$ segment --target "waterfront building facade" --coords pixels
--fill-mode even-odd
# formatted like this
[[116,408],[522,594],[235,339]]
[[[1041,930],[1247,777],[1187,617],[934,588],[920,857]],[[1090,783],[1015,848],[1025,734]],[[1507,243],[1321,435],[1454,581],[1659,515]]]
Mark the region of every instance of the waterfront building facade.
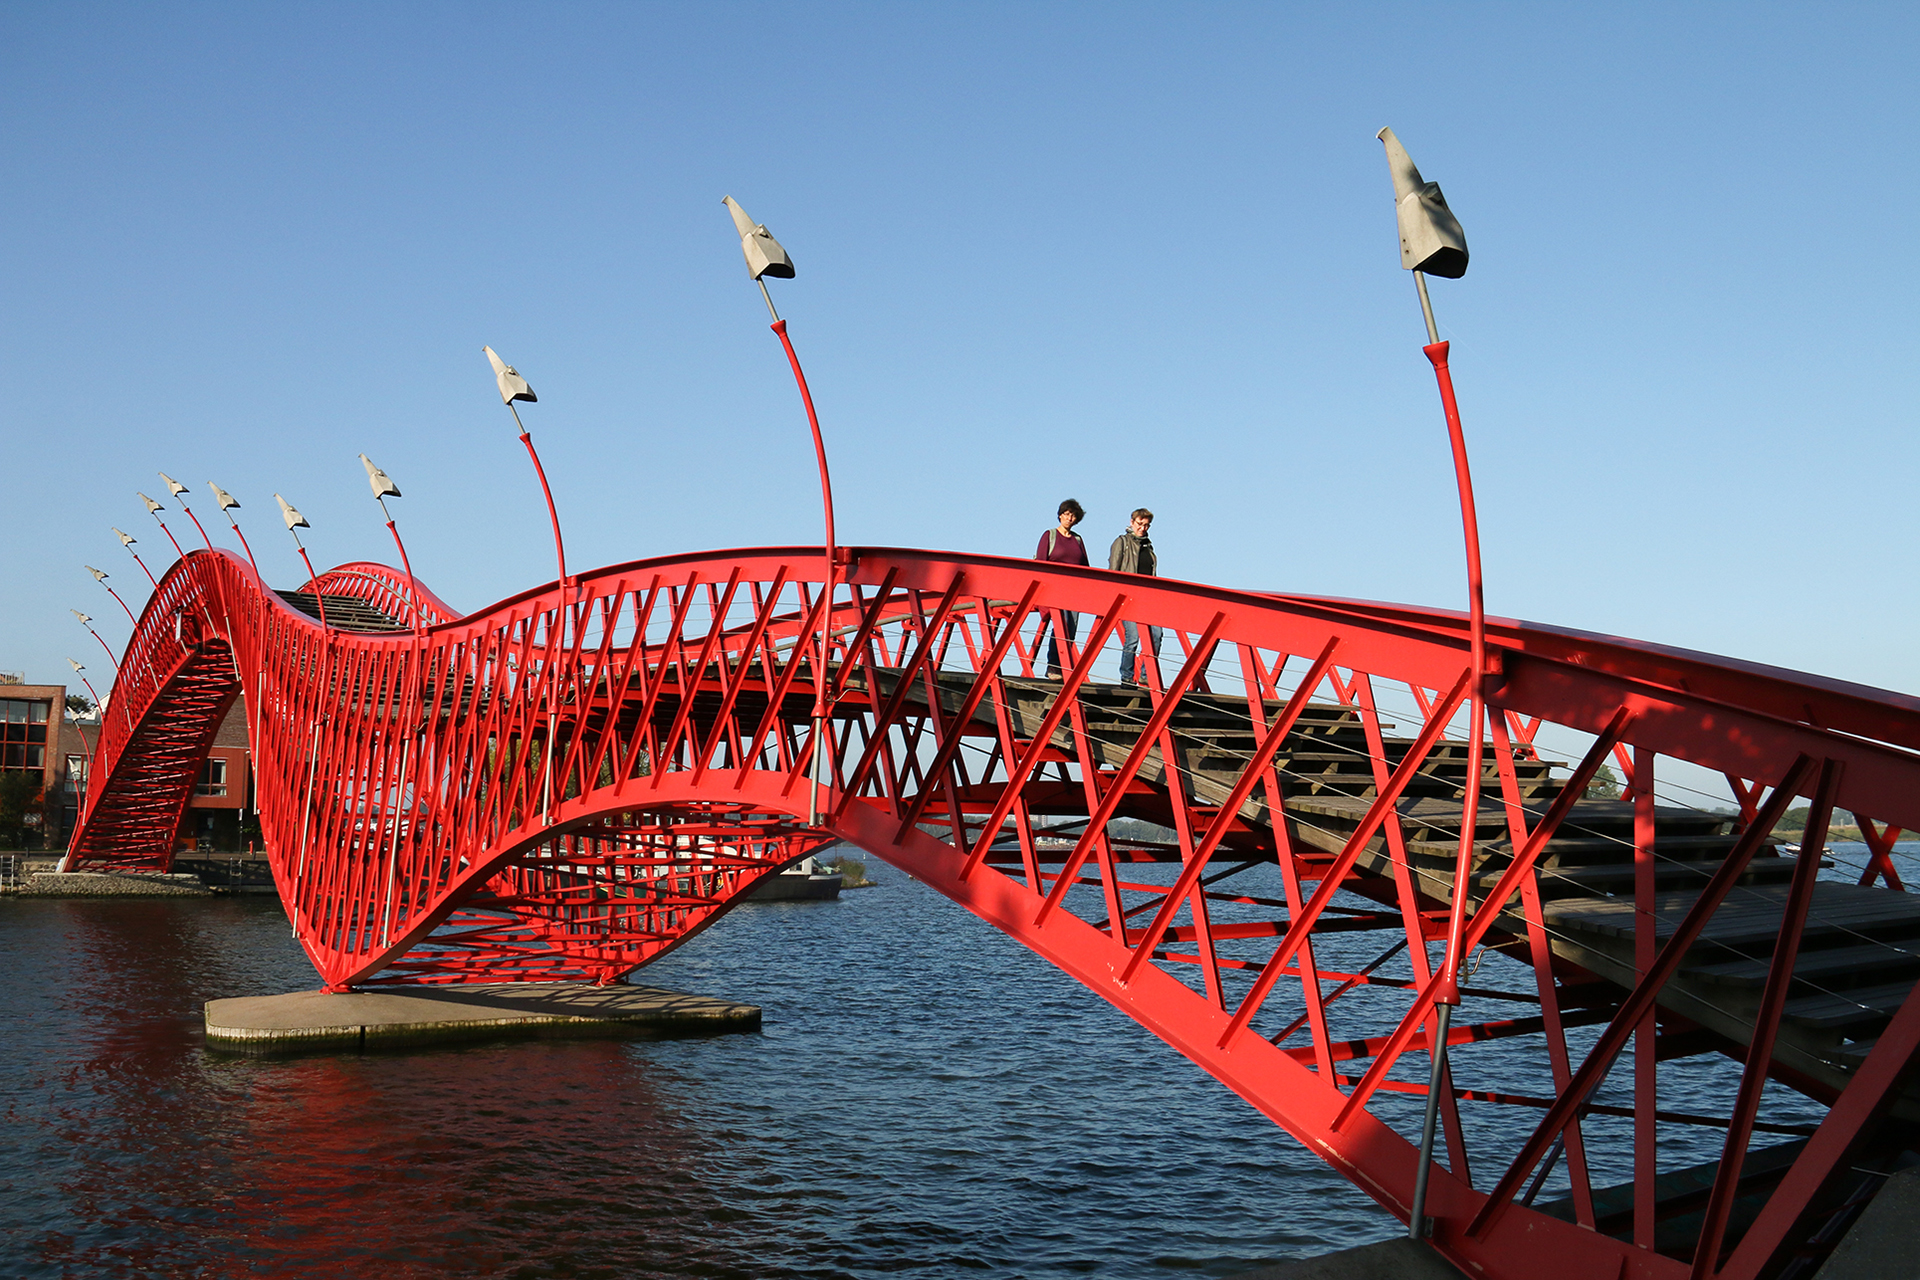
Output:
[[[69,711],[67,686],[27,684],[12,674],[0,673],[0,849],[52,850],[64,848],[78,822],[101,729],[101,708],[78,714]],[[245,850],[258,837],[252,809],[251,762],[243,700],[237,700],[217,732],[199,774],[177,837],[179,850]]]
[[0,845],[28,848],[52,848],[62,844],[77,818],[80,793],[98,731],[97,710],[93,719],[74,722],[68,716],[66,686],[28,684],[15,676],[0,677]]

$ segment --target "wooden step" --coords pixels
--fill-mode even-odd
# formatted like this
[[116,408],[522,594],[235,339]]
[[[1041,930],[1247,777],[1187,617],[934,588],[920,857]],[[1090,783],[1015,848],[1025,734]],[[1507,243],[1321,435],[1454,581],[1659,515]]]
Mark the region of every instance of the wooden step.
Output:
[[[1795,980],[1814,982],[1828,989],[1856,985],[1877,985],[1909,971],[1920,972],[1920,939],[1803,949],[1796,955]],[[1689,966],[1689,975],[1732,986],[1762,988],[1770,971],[1768,958],[1742,958]]]

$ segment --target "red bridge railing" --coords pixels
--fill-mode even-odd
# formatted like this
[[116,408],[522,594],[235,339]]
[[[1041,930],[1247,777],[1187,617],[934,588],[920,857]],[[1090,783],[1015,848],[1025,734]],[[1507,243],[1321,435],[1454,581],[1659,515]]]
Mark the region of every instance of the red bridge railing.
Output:
[[[330,989],[391,982],[617,978],[710,925],[765,876],[832,839],[845,839],[918,877],[1079,980],[1213,1075],[1404,1219],[1419,1158],[1408,1129],[1426,1092],[1438,942],[1445,937],[1468,751],[1455,732],[1469,680],[1465,619],[1410,607],[1237,591],[1017,560],[858,547],[829,600],[817,548],[771,548],[636,561],[525,593],[464,618],[383,566],[346,565],[320,583],[403,624],[386,632],[328,629],[265,588],[242,558],[196,551],[169,572],[134,632],[95,763],[95,793],[74,844],[74,865],[166,866],[198,757],[234,697],[245,695],[265,844],[298,936]],[[1917,1103],[1902,1090],[1920,1040],[1920,909],[1901,889],[1896,840],[1920,823],[1920,700],[1836,681],[1531,623],[1489,622],[1491,739],[1467,905],[1470,968],[1441,1103],[1446,1151],[1428,1192],[1437,1248],[1478,1276],[1774,1276],[1814,1259],[1906,1148]],[[1821,862],[1836,809],[1855,818],[1868,852],[1846,877]],[[1113,656],[1129,623],[1148,654],[1142,688],[1121,684]],[[1684,790],[1721,774],[1738,809],[1703,813]],[[1808,811],[1797,858],[1773,830],[1804,799]],[[820,823],[805,824],[816,756],[829,785]],[[1595,799],[1603,765],[1620,769],[1623,796]],[[1057,636],[1066,672],[1048,678],[1046,647]],[[1675,1096],[1721,1098],[1718,1110],[1669,1105]],[[1704,1169],[1689,1194],[1675,1151]],[[831,710],[822,732],[811,718],[817,689]]]

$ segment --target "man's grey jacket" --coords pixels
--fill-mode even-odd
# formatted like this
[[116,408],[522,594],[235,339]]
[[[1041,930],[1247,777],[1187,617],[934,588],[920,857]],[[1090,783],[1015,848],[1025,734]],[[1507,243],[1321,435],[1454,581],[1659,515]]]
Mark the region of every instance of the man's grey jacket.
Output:
[[1114,541],[1109,552],[1109,569],[1122,572],[1142,574],[1152,576],[1156,573],[1156,558],[1150,537],[1136,536],[1129,532],[1123,532]]

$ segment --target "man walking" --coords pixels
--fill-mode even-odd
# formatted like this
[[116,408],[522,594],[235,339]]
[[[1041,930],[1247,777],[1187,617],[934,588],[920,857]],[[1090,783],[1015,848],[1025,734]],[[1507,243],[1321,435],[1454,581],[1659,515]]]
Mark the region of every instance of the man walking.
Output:
[[[1035,556],[1036,560],[1087,567],[1089,563],[1083,539],[1072,529],[1084,516],[1084,509],[1076,500],[1069,498],[1061,502],[1057,512],[1058,524],[1041,535]],[[1047,679],[1057,678],[1061,672],[1058,633],[1049,641]],[[1077,613],[1066,611],[1061,614],[1066,640],[1073,641],[1077,630]],[[1048,624],[1043,618],[1042,629]]]
[[[1157,560],[1149,535],[1154,514],[1144,507],[1132,511],[1128,529],[1114,540],[1109,552],[1109,570],[1156,576]],[[1133,621],[1122,621],[1123,642],[1120,661],[1121,684],[1125,685],[1146,684],[1146,663],[1138,660],[1139,629]],[[1161,645],[1162,627],[1147,627],[1150,647],[1156,660]]]

